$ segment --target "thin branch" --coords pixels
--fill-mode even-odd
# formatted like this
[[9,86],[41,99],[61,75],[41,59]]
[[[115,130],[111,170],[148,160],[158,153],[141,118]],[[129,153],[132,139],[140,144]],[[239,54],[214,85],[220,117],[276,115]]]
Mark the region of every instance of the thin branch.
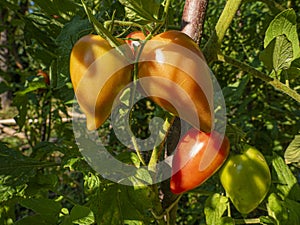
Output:
[[289,96],[298,102],[300,102],[300,94],[283,83],[276,79],[274,79],[268,76],[262,72],[251,66],[245,63],[239,61],[230,57],[221,55],[219,53],[218,58],[218,60],[229,63],[230,64],[242,70],[251,74],[255,77],[260,79],[265,82],[271,85],[276,89]]

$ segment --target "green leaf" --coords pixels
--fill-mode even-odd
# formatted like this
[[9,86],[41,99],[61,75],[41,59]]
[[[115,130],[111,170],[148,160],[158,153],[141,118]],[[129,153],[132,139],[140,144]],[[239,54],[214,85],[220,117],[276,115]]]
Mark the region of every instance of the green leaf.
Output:
[[32,216],[27,216],[21,219],[14,223],[14,225],[34,225],[32,224],[39,225],[55,225],[57,224],[57,220],[53,220],[53,218],[52,217],[50,221],[49,219],[50,218],[45,215],[41,215],[37,214]]
[[[88,17],[90,22],[93,24],[94,28],[98,35],[102,36],[105,39],[109,42],[112,47],[117,47],[120,45],[121,45],[117,39],[105,28],[103,24],[98,21],[92,13],[88,6],[87,6],[83,0],[81,0],[83,6],[86,13]],[[122,54],[122,51],[121,52]]]
[[293,54],[292,43],[287,39],[285,35],[282,35],[275,37],[261,53],[260,58],[264,63],[269,70],[274,70],[277,74],[281,71],[279,70],[288,69],[290,66],[293,58]]
[[294,53],[293,59],[298,58],[300,55],[300,51],[298,35],[297,28],[297,17],[295,11],[292,9],[288,9],[278,14],[271,22],[266,32],[264,42],[264,48],[266,48],[270,43],[273,39],[281,35],[285,35],[287,38],[292,44],[293,53]]
[[57,202],[54,200],[43,198],[35,199],[31,198],[29,199],[21,199],[20,204],[24,207],[30,209],[36,213],[35,215],[25,217],[17,222],[18,223],[14,223],[18,225],[39,224],[44,224],[53,225],[57,224],[58,217],[59,213],[61,210],[61,204]]
[[24,199],[20,201],[20,203],[22,206],[32,210],[36,213],[38,214],[42,214],[50,216],[58,216],[59,213],[61,209],[61,204],[58,202],[57,202],[54,200],[43,198],[33,199],[35,198],[32,198],[28,199]]
[[163,1],[157,0],[119,0],[120,3],[125,6],[126,15],[128,19],[132,21],[139,22],[143,21],[143,23],[156,22],[158,22],[158,15],[160,6],[162,2]]
[[293,200],[299,201],[300,199],[300,188],[296,178],[291,171],[284,161],[280,156],[275,155],[272,160],[272,164],[277,176],[277,182],[276,188],[280,191],[280,195],[283,199],[287,197],[288,197]]
[[225,99],[233,106],[237,104],[240,104],[241,98],[244,93],[250,78],[247,74],[240,79],[234,83],[232,84],[230,84],[222,89],[223,94]]
[[116,158],[122,162],[130,165],[133,165],[138,168],[140,167],[140,161],[136,153],[132,152],[123,152],[119,154],[118,154]]
[[18,150],[10,149],[4,145],[0,143],[0,201],[7,200],[15,195],[20,195],[21,192],[30,178],[36,175],[36,170],[43,166],[56,165],[55,163],[50,162],[41,162],[31,158],[22,155]]
[[74,16],[70,22],[66,23],[57,37],[55,41],[56,45],[58,46],[57,51],[57,58],[52,63],[50,68],[51,70],[51,83],[52,87],[59,89],[60,88],[64,88],[64,91],[60,90],[60,93],[65,93],[67,88],[65,83],[70,80],[69,69],[69,59],[72,48],[74,44],[80,37],[89,33],[92,31],[92,27],[87,19],[82,19],[78,16]]
[[8,84],[6,82],[0,81],[0,94],[1,94],[11,89],[9,87]]
[[45,12],[50,16],[56,15],[60,15],[65,16],[64,14],[70,12],[75,13],[75,10],[78,10],[79,8],[74,1],[66,0],[54,0],[50,1],[38,0],[33,1]]
[[286,150],[284,155],[285,161],[288,164],[293,163],[300,168],[300,135],[296,135],[292,142],[289,145]]
[[208,225],[214,225],[227,224],[225,223],[221,223],[222,221],[221,219],[223,215],[227,208],[228,198],[217,193],[215,193],[208,198],[205,203],[204,214],[205,212],[206,221]]
[[273,217],[277,222],[277,224],[297,225],[300,224],[300,217],[299,213],[300,209],[300,203],[287,199],[283,201],[274,193],[271,193],[269,197],[268,196],[268,201],[267,206],[269,215]]
[[16,95],[24,95],[31,92],[41,89],[46,89],[47,87],[46,85],[43,77],[35,77],[37,78],[33,80],[29,82],[28,81],[28,86],[23,90],[17,92]]
[[70,215],[71,220],[73,224],[88,225],[93,224],[95,221],[94,215],[92,211],[87,207],[78,205],[75,205],[72,209]]
[[147,185],[142,188],[136,188],[131,186],[127,186],[115,184],[112,184],[101,190],[96,198],[95,197],[91,203],[91,206],[95,214],[97,224],[106,225],[117,224],[115,225],[121,224],[123,225],[125,220],[138,221],[142,221],[146,224],[150,224],[150,220],[147,214],[149,208],[151,208],[152,197],[152,190]]
[[13,119],[15,119],[17,124],[19,127],[19,129],[22,129],[26,121],[27,112],[28,108],[28,99],[26,95],[16,95],[14,99],[13,100],[14,105],[17,107],[19,114]]

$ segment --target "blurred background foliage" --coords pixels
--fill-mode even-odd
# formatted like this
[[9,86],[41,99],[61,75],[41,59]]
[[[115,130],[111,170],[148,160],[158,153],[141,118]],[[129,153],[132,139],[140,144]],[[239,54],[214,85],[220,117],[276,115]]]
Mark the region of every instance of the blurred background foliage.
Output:
[[[69,75],[69,56],[73,45],[80,37],[94,31],[79,0],[32,0],[5,0],[0,2],[0,82],[1,106],[0,119],[15,118],[16,124],[12,125],[13,129],[25,135],[21,138],[0,134],[0,224],[37,224],[92,224],[116,213],[133,211],[135,221],[142,221],[146,224],[156,224],[144,202],[138,211],[136,206],[120,206],[119,211],[114,213],[114,190],[124,191],[125,187],[107,188],[114,185],[96,174],[83,159],[76,144],[73,134],[70,111],[75,98]],[[283,157],[287,147],[299,132],[300,122],[300,104],[288,96],[279,92],[265,82],[227,63],[213,62],[211,68],[221,87],[226,101],[228,125],[227,133],[233,145],[238,144],[241,135],[248,142],[262,151],[267,158],[272,156],[274,152]],[[221,48],[223,54],[244,62],[267,74],[270,73],[259,57],[264,48],[264,38],[267,27],[273,18],[284,9],[292,7],[296,13],[299,33],[300,1],[296,0],[257,1],[253,0],[244,0],[224,38]],[[153,17],[145,15],[137,16],[129,10],[127,1],[107,0],[90,0],[85,3],[91,8],[95,17],[110,29],[114,36],[124,38],[130,31],[153,28],[153,21],[162,15],[162,0],[138,1]],[[207,199],[215,193],[223,193],[217,174],[200,187],[184,195],[179,202],[176,224],[205,224],[205,206]],[[149,135],[148,123],[154,115],[163,115],[163,111],[148,99],[135,106],[134,119],[131,125],[135,134],[143,139]],[[200,48],[207,42],[224,7],[226,0],[209,1]],[[126,160],[121,154],[128,151],[118,142],[108,121],[100,129],[111,152]],[[170,5],[168,21],[168,29],[179,29],[184,2],[173,0]],[[300,78],[299,73],[288,78],[290,86],[299,92]],[[300,180],[299,167],[290,166],[295,176]],[[251,216],[265,215],[265,210],[257,209]],[[141,198],[146,198],[148,191],[140,193]],[[128,196],[121,195],[121,199],[128,202]],[[104,203],[112,206],[107,209],[103,208]],[[9,126],[0,124],[2,131]],[[233,209],[232,215],[241,218]],[[50,78],[50,83],[45,82],[45,76]],[[126,190],[129,195],[137,192]],[[124,21],[132,21],[124,26]],[[124,224],[143,224],[128,222]],[[33,200],[40,199],[39,203]],[[110,27],[113,20],[114,26]]]

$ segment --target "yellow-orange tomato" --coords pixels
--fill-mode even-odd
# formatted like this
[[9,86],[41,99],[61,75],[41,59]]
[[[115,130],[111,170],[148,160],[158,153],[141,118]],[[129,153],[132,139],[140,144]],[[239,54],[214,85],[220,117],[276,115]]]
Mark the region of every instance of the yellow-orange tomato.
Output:
[[214,116],[213,111],[213,86],[210,72],[203,55],[197,44],[187,35],[179,31],[170,30],[155,36],[145,44],[144,48],[141,54],[138,75],[140,79],[140,83],[142,87],[147,94],[154,102],[168,111],[178,116],[188,122],[196,128],[208,132],[212,130]]
[[[72,50],[70,58],[70,71],[71,79],[76,96],[81,109],[85,113],[87,121],[87,127],[90,131],[96,129],[103,124],[110,114],[114,100],[119,93],[125,86],[131,82],[131,71],[132,67],[127,58],[123,56],[115,49],[106,40],[99,36],[90,34],[79,39],[75,44]],[[127,46],[122,50],[127,51],[126,47],[128,48],[127,55],[131,52],[126,44],[121,47]]]

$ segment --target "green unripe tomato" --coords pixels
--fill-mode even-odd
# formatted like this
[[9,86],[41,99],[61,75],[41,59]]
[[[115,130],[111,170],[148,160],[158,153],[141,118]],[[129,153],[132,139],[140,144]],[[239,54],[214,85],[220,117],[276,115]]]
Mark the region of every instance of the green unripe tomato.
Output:
[[269,168],[265,159],[263,155],[256,149],[248,145],[245,145],[244,150],[241,154],[235,155],[231,155],[220,170],[220,178],[222,185],[227,193],[233,204],[238,211],[243,214],[247,214],[254,210],[263,200],[266,196],[269,190],[271,182],[271,176]]

